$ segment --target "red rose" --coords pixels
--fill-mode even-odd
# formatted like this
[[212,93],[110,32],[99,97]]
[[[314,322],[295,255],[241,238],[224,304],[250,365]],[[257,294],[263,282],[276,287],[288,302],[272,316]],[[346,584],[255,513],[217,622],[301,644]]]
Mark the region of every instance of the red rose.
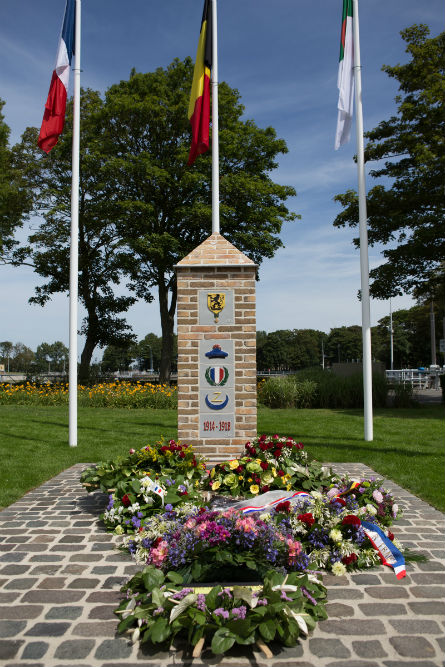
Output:
[[267,470],[268,468],[268,463],[266,462],[261,462],[260,465],[262,469],[263,470]]
[[361,525],[361,521],[360,520],[357,516],[353,515],[348,515],[342,519],[342,525],[351,525],[357,527]]
[[331,501],[331,503],[336,503],[344,507],[345,505],[346,507],[346,502],[343,498],[339,497],[334,497]]
[[296,444],[296,448],[301,449],[305,448],[304,447],[303,443],[299,442],[297,443]]
[[395,536],[394,535],[391,531],[388,531],[388,536],[389,540],[393,541]]
[[269,485],[265,485],[261,487],[261,493],[267,493],[270,489]]
[[286,474],[285,473],[284,471],[280,469],[280,471],[279,469],[277,473],[278,475],[278,476],[282,477]]
[[276,513],[277,512],[290,513],[291,507],[291,505],[289,501],[283,501],[285,502],[278,503],[275,508]]
[[128,495],[126,493],[122,498],[122,502],[125,507],[129,507],[131,505],[131,501]]
[[179,452],[179,457],[182,459],[184,459],[186,455],[184,455],[186,454],[182,451]]
[[299,520],[309,526],[311,526],[315,523],[315,519],[311,513],[303,513],[305,514],[300,514],[297,516],[298,520]]
[[347,556],[344,556],[341,560],[341,562],[346,565],[348,565],[354,563],[358,560],[357,555],[354,553],[351,554]]
[[281,454],[281,449],[276,449],[273,454],[275,458],[278,458]]
[[268,437],[264,434],[260,436],[259,441],[260,442],[264,442],[267,438]]
[[262,451],[267,451],[268,447],[269,446],[265,443],[261,443],[260,442],[259,447]]
[[235,472],[239,474],[243,473],[244,469],[243,470],[243,466],[239,465],[241,466],[238,466],[235,470]]

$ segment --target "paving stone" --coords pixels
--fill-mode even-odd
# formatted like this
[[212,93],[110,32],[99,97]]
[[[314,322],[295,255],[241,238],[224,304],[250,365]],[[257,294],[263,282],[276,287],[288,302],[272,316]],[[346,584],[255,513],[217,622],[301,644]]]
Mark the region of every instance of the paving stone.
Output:
[[15,620],[26,619],[34,619],[38,617],[41,613],[44,608],[40,605],[29,605],[19,604],[21,605],[9,606],[11,605],[4,606],[0,606],[0,619],[11,619]]
[[92,570],[92,574],[103,575],[108,574],[112,575],[117,570],[116,566],[95,566]]
[[100,580],[96,578],[97,579],[87,578],[77,578],[68,583],[68,588],[73,589],[83,589],[81,590],[97,588]]
[[[354,607],[347,605],[339,603],[331,603],[326,604],[326,609],[329,618],[342,617],[349,617],[354,616]],[[329,594],[328,599],[329,601]]]
[[21,660],[37,660],[43,657],[46,653],[49,647],[48,643],[41,641],[36,642],[31,642],[26,644],[21,656]]
[[113,612],[117,605],[100,605],[91,609],[88,615],[88,618],[95,619],[104,620],[108,620],[112,618],[117,619]]
[[39,583],[37,588],[42,589],[57,589],[64,588],[66,580],[66,577],[47,577]]
[[390,616],[407,615],[407,610],[405,605],[396,603],[359,603],[359,609],[367,616]]
[[435,656],[436,652],[434,646],[425,638],[417,636],[399,636],[395,637],[390,637],[389,641],[394,648],[398,652],[400,656],[406,657],[425,658],[430,658]]
[[438,602],[409,602],[408,605],[411,610],[417,615],[438,615],[443,617],[445,613],[445,604]]
[[341,599],[350,601],[355,600],[359,600],[364,598],[364,594],[363,590],[352,588],[336,588],[330,589],[329,587],[328,594],[328,599],[331,600]]
[[384,649],[380,641],[376,640],[372,640],[366,641],[353,641],[352,644],[353,649],[360,657],[367,658],[379,658],[384,657],[388,654]]
[[412,635],[417,634],[423,635],[424,634],[441,634],[441,629],[437,623],[431,619],[425,620],[427,619],[405,619],[401,620],[397,619],[390,619],[389,622],[396,631],[401,634],[408,634]]
[[15,591],[12,591],[8,592],[0,592],[0,605],[7,604],[11,604],[19,597],[21,593],[19,591],[13,592]]
[[440,585],[445,586],[445,572],[430,572],[426,573],[415,573],[411,576],[413,583],[420,585]]
[[52,575],[57,574],[59,571],[61,566],[56,564],[42,564],[34,567],[30,572],[31,575],[39,575],[43,574]]
[[361,586],[376,585],[380,585],[381,581],[380,576],[375,574],[365,573],[361,573],[359,574],[355,574],[351,576],[351,580],[357,585]]
[[411,594],[415,597],[420,598],[443,599],[444,595],[443,587],[435,586],[424,586],[419,586],[414,587],[410,588]]
[[15,575],[22,574],[28,571],[30,567],[29,565],[20,565],[10,564],[12,565],[7,565],[0,569],[0,574],[5,575]]
[[365,593],[371,597],[378,599],[387,599],[391,600],[397,598],[409,598],[409,592],[404,588],[393,586],[377,586],[370,588],[365,588]]
[[46,590],[43,589],[39,590],[32,590],[27,592],[22,599],[23,602],[48,603],[65,604],[71,602],[77,602],[83,598],[85,594],[85,591],[77,591],[71,590],[69,591],[65,589],[61,590]]
[[46,613],[45,618],[48,619],[58,619],[75,620],[81,615],[83,611],[83,607],[67,606],[59,606],[57,607],[53,607]]
[[116,616],[111,620],[102,621],[94,620],[94,622],[87,622],[79,623],[73,627],[71,631],[74,636],[93,637],[114,637],[116,634],[117,625]]
[[58,544],[62,544],[73,543],[77,544],[82,542],[85,538],[85,536],[81,535],[64,535],[58,542]]
[[[426,660],[404,661],[396,661],[392,660],[390,661],[384,661],[383,663],[384,667],[437,667],[439,663]],[[443,667],[443,663],[440,663],[440,667]]]
[[61,562],[63,559],[63,555],[51,554],[41,554],[43,555],[34,556],[30,558],[30,561],[33,562],[46,563],[50,563]]
[[3,660],[14,658],[17,654],[20,648],[23,644],[25,640],[18,640],[0,639],[0,659]]
[[20,633],[26,626],[26,621],[0,620],[0,637],[3,638],[8,637],[12,637]]
[[0,556],[0,563],[4,562],[13,563],[18,563],[25,559],[27,555],[27,553],[23,552],[12,551],[12,552],[5,553]]
[[62,570],[62,573],[73,574],[82,574],[86,570],[88,569],[88,565],[81,565],[76,563],[72,563],[68,565]]
[[14,579],[10,580],[4,588],[10,590],[27,590],[28,588],[32,588],[35,583],[39,579],[30,577],[22,577],[24,578]]
[[320,622],[320,628],[325,632],[342,636],[349,635],[353,636],[358,635],[362,636],[373,635],[382,635],[385,631],[385,626],[382,621],[373,619],[372,620],[354,619],[350,619],[346,622],[339,620],[328,620],[330,619]]
[[128,642],[122,639],[115,639],[111,640],[104,640],[98,647],[94,656],[96,660],[107,660],[126,659],[131,653],[131,648],[128,644]]
[[57,648],[54,655],[55,659],[79,660],[83,660],[89,655],[95,644],[95,640],[82,639],[77,640],[67,640],[61,643]]
[[25,634],[27,636],[44,636],[55,637],[62,636],[67,631],[70,626],[70,623],[51,623],[39,622],[30,628]]
[[90,593],[86,600],[88,602],[100,602],[114,604],[119,604],[123,596],[119,591],[96,591],[95,593]]
[[318,657],[325,657],[346,658],[350,657],[351,653],[349,649],[338,639],[318,638],[309,639],[309,646],[312,653]]

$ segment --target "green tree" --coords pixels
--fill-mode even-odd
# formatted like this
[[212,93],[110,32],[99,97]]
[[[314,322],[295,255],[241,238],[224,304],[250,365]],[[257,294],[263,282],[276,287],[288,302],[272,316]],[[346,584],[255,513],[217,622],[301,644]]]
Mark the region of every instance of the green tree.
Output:
[[[135,339],[131,329],[119,314],[126,311],[135,300],[133,296],[115,294],[131,260],[117,225],[120,220],[120,211],[110,203],[111,191],[103,170],[105,158],[101,141],[103,133],[103,102],[97,92],[87,90],[82,92],[81,103],[82,130],[81,137],[79,211],[79,274],[78,278],[79,298],[87,312],[80,331],[86,337],[79,369],[79,382],[87,381],[93,352],[96,346],[123,345]],[[36,230],[30,233],[27,242],[9,253],[7,261],[13,265],[27,264],[33,267],[36,273],[47,280],[44,284],[35,288],[35,294],[29,301],[44,306],[54,293],[69,291],[69,275],[71,194],[72,102],[68,106],[65,129],[57,145],[47,157],[37,146],[37,130],[31,127],[26,130],[16,151],[25,167],[35,193],[36,211],[42,220]]]
[[[445,171],[445,119],[443,111],[443,102],[445,95],[445,32],[428,39],[429,29],[424,25],[415,25],[401,32],[411,59],[406,64],[393,66],[384,65],[383,71],[399,82],[400,93],[396,98],[397,114],[379,124],[376,128],[365,135],[369,141],[365,153],[365,161],[379,161],[377,167],[369,173],[373,178],[386,180],[371,189],[367,196],[368,218],[368,239],[370,245],[381,244],[387,247],[382,254],[386,261],[370,271],[372,296],[383,299],[403,293],[429,294],[445,281],[445,233],[443,180]],[[344,207],[334,222],[334,227],[358,226],[358,200],[356,192],[351,190],[334,198]],[[359,246],[359,239],[354,239],[355,246]]]
[[44,342],[37,347],[35,355],[35,361],[38,366],[38,371],[43,372],[49,371],[56,372],[61,372],[69,370],[67,364],[68,362],[69,350],[61,341],[57,341],[51,344]]
[[360,326],[356,325],[346,326],[330,329],[325,346],[325,354],[331,363],[338,362],[345,362],[360,359],[362,358],[362,331]]
[[128,371],[136,356],[136,345],[129,345],[120,347],[113,345],[105,347],[101,364],[101,372],[107,372]]
[[11,357],[14,347],[13,343],[10,341],[4,341],[0,343],[0,347],[2,363],[3,363],[7,372],[9,372],[10,368],[10,361]]
[[27,182],[24,174],[17,164],[15,152],[9,148],[9,140],[10,130],[4,121],[4,117],[1,112],[5,102],[0,98],[0,262],[2,262],[4,253],[10,250],[14,244],[14,234],[21,225],[32,207],[32,199],[31,192],[27,187]]
[[[133,288],[139,297],[150,298],[152,289],[156,289],[159,302],[162,332],[160,375],[162,380],[167,379],[170,372],[173,344],[173,329],[177,298],[175,264],[211,234],[211,151],[199,157],[192,167],[186,167],[190,143],[190,130],[186,112],[189,98],[193,67],[191,59],[187,58],[182,62],[177,59],[167,68],[144,74],[133,71],[129,79],[111,87],[106,94],[105,111],[106,115],[105,136],[109,157],[104,174],[109,182],[114,202],[122,211],[123,234],[131,248],[134,258],[132,277]],[[279,238],[282,223],[297,218],[283,205],[287,198],[295,194],[294,188],[275,184],[268,175],[277,166],[276,157],[288,151],[285,142],[277,137],[273,128],[259,129],[252,120],[242,120],[244,109],[237,91],[222,82],[219,86],[221,228],[224,236],[258,264],[266,257],[271,257],[282,244]]]
[[11,372],[16,372],[29,373],[35,363],[35,355],[32,350],[21,342],[14,343],[10,367]]

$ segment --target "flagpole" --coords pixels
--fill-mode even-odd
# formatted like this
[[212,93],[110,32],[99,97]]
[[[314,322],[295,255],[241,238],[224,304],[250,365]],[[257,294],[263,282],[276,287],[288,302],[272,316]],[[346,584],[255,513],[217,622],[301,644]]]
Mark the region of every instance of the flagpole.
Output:
[[354,54],[354,70],[356,117],[357,162],[358,178],[359,220],[360,255],[361,286],[362,325],[363,365],[364,411],[364,433],[365,441],[373,441],[372,377],[371,342],[370,309],[368,243],[366,197],[365,182],[364,153],[363,122],[361,72],[359,27],[358,0],[353,0],[353,32]]
[[212,0],[212,102],[212,234],[220,234],[219,203],[219,135],[218,112],[218,58],[217,37],[218,33],[217,28],[217,0]]
[[70,264],[69,317],[69,447],[77,447],[77,341],[78,319],[78,236],[79,204],[79,163],[80,141],[80,42],[81,20],[81,0],[76,0],[75,15],[75,51],[73,113],[72,167],[71,208]]

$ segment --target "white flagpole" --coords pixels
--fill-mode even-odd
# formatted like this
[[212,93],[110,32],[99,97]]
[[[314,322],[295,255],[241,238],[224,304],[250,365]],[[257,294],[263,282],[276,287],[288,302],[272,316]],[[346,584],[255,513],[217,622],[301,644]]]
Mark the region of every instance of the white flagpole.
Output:
[[361,73],[358,4],[358,0],[353,0],[353,31],[356,116],[357,163],[358,175],[360,257],[361,279],[362,331],[363,351],[363,376],[364,398],[364,433],[365,441],[373,441],[372,377],[371,342],[370,309],[368,245],[364,158],[363,119]]
[[217,24],[217,0],[212,0],[212,77],[211,81],[212,85],[212,234],[220,234],[219,204],[219,141],[218,110],[218,71]]
[[79,163],[80,141],[80,58],[81,0],[76,0],[75,13],[75,50],[73,116],[72,167],[70,259],[69,323],[69,447],[77,447],[77,341],[78,319],[78,229],[79,207]]

